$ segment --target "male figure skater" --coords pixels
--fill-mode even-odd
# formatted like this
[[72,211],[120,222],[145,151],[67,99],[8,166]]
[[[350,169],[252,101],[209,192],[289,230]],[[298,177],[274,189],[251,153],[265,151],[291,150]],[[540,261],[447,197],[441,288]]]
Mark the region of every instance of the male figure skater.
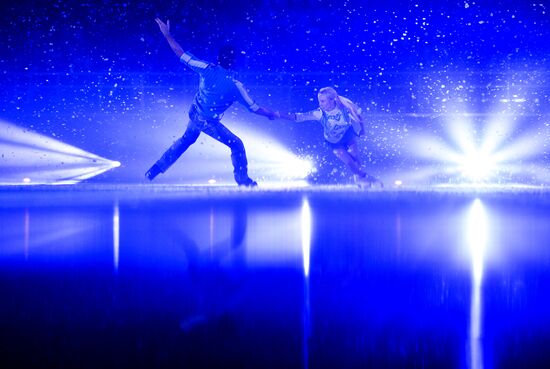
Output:
[[235,51],[230,47],[224,47],[219,51],[217,64],[209,63],[198,59],[191,54],[183,50],[170,33],[170,25],[169,20],[165,23],[158,18],[154,19],[171,48],[181,61],[194,71],[198,73],[200,77],[199,89],[195,96],[189,111],[189,122],[185,132],[182,137],[178,139],[146,173],[148,179],[153,180],[157,175],[166,171],[197,139],[202,131],[227,146],[231,149],[231,158],[234,169],[234,178],[238,185],[254,187],[258,184],[247,175],[247,160],[244,146],[241,140],[220,122],[223,113],[236,101],[240,102],[250,111],[273,120],[276,116],[273,112],[256,104],[246,91],[242,83],[236,80],[231,70],[235,61]]

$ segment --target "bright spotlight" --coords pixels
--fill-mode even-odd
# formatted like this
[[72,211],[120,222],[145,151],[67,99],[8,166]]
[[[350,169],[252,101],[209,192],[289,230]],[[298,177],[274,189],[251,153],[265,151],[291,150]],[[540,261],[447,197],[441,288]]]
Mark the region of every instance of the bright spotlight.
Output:
[[[544,138],[547,133],[533,129],[516,133],[517,120],[511,112],[479,115],[467,114],[451,114],[446,117],[441,134],[432,135],[426,134],[411,135],[411,142],[406,147],[417,160],[423,160],[422,164],[409,173],[402,174],[409,183],[413,178],[437,185],[471,185],[494,186],[517,185],[524,181],[539,181],[536,185],[550,180],[550,172],[541,164],[536,161],[542,159],[546,143]],[[474,122],[473,117],[479,120]]]
[[466,154],[463,158],[460,168],[463,176],[468,179],[475,182],[484,181],[485,179],[489,179],[493,177],[496,171],[497,164],[491,156],[484,153],[477,152],[475,153]]
[[0,151],[2,155],[0,159],[0,184],[6,185],[29,184],[73,184],[98,175],[109,170],[120,166],[121,162],[109,160],[46,136],[37,133],[5,122],[0,121]]

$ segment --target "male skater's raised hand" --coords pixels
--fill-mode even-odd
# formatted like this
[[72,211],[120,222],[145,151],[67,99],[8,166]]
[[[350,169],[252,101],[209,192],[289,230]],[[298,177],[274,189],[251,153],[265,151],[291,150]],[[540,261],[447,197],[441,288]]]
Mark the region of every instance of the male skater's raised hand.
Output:
[[170,22],[168,19],[166,23],[165,23],[158,18],[155,19],[155,20],[159,26],[160,30],[164,36],[170,35]]
[[182,47],[180,45],[173,37],[170,33],[170,23],[168,19],[166,23],[165,23],[158,18],[154,19],[158,25],[160,30],[166,39],[169,44],[171,48],[177,56],[178,58],[181,57],[184,52]]

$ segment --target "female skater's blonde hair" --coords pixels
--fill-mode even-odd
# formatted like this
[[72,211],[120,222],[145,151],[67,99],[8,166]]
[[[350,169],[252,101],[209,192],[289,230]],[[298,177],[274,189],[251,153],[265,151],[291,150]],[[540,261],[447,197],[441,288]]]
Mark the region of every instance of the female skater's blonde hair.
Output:
[[345,97],[339,96],[336,90],[332,87],[324,87],[319,90],[318,95],[323,95],[336,102],[337,106],[342,109],[345,108],[350,114],[355,121],[361,122],[360,113],[358,108],[352,101]]

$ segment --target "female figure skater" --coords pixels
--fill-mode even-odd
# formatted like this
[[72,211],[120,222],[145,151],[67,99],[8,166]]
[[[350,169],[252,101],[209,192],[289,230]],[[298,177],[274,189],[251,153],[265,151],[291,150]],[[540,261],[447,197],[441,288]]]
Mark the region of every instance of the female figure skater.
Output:
[[305,113],[295,113],[277,112],[276,116],[281,118],[299,122],[306,121],[319,121],[323,127],[325,140],[332,149],[336,157],[346,164],[349,169],[354,173],[356,183],[360,186],[374,186],[377,182],[383,188],[383,183],[376,178],[366,173],[361,164],[359,157],[359,151],[357,143],[357,136],[364,134],[363,120],[360,114],[359,108],[350,100],[342,96],[339,96],[334,88],[330,87],[325,87],[319,90],[318,95],[319,108],[315,110]]

